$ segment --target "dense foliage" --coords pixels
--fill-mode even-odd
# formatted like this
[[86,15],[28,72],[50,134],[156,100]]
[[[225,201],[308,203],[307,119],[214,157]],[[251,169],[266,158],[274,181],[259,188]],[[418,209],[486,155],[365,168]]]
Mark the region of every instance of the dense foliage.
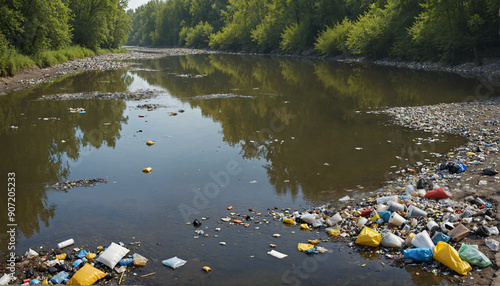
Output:
[[153,0],[134,11],[130,10],[126,13],[131,17],[133,30],[128,44],[152,46],[176,46],[201,47],[225,50],[239,50],[265,52],[281,51],[290,52],[301,52],[313,49],[324,55],[358,55],[378,58],[387,56],[419,60],[441,60],[452,63],[473,58],[479,61],[480,55],[486,52],[490,54],[500,45],[499,26],[500,0],[298,0]]
[[126,41],[131,30],[131,21],[125,11],[128,0],[0,0],[0,75],[10,75],[16,73],[20,68],[30,66],[35,63],[41,66],[46,66],[73,58],[92,54],[101,48],[108,49],[118,48]]

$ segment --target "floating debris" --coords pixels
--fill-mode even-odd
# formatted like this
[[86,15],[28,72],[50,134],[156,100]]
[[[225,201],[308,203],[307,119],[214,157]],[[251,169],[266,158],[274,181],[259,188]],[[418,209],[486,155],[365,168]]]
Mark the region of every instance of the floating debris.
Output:
[[63,190],[63,191],[71,189],[77,187],[92,187],[97,185],[100,183],[107,183],[107,180],[103,178],[97,178],[93,179],[86,179],[67,181],[59,182],[54,184],[48,185],[49,188],[57,190]]
[[62,94],[44,95],[36,101],[57,100],[65,100],[84,99],[88,99],[123,100],[141,100],[156,97],[164,93],[163,91],[151,90],[140,90],[133,92],[116,92],[114,93],[110,92],[106,93],[102,92],[89,92],[69,94]]
[[242,95],[240,95],[228,93],[229,94],[214,94],[206,95],[191,97],[187,98],[190,100],[200,100],[219,99],[238,98],[255,98],[254,96]]

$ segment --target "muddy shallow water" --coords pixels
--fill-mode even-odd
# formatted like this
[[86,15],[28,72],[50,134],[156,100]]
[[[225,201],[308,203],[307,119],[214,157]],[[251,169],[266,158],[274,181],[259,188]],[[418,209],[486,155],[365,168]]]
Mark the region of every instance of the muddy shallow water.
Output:
[[[380,67],[274,57],[211,54],[166,57],[162,59],[137,61],[142,64],[126,70],[88,72],[59,78],[53,82],[0,97],[0,118],[1,174],[16,172],[16,193],[17,251],[22,254],[30,247],[54,248],[58,242],[74,237],[77,246],[107,246],[111,242],[141,242],[141,246],[131,248],[150,259],[147,266],[126,277],[126,284],[297,284],[317,285],[334,284],[364,284],[369,281],[376,285],[437,284],[442,278],[420,271],[390,267],[390,260],[373,253],[358,253],[338,242],[322,242],[332,252],[311,257],[297,251],[297,243],[317,238],[328,238],[325,233],[301,231],[265,217],[250,222],[250,226],[220,224],[220,219],[232,212],[253,215],[249,209],[265,214],[274,207],[301,211],[309,206],[335,201],[344,196],[366,195],[397,175],[394,171],[425,161],[439,161],[436,155],[465,142],[464,138],[414,131],[390,124],[384,116],[372,114],[371,110],[387,106],[404,106],[473,100],[479,81],[448,74],[402,70]],[[140,89],[157,90],[157,97],[135,101],[84,99],[57,101],[37,101],[44,95],[90,92],[132,92]],[[104,177],[108,182],[89,188],[74,188],[65,192],[47,187],[52,182]],[[188,263],[175,271],[161,265],[161,261],[174,256],[186,259]],[[208,216],[201,228],[211,236],[195,238],[194,227],[185,223]],[[277,251],[290,255],[282,261],[268,255],[270,242],[278,245]],[[85,113],[70,113],[68,108],[83,108]],[[214,270],[207,274],[200,269],[206,264]],[[146,278],[138,277],[151,271],[157,274]],[[7,241],[2,236],[1,249],[6,249]],[[152,173],[141,172],[144,167],[152,167]],[[152,147],[145,144],[148,140],[156,142]],[[272,233],[281,233],[281,238],[273,238]],[[1,209],[2,217],[7,217],[7,210]],[[9,130],[9,126],[18,126],[18,130]],[[213,232],[219,226],[222,232]]]

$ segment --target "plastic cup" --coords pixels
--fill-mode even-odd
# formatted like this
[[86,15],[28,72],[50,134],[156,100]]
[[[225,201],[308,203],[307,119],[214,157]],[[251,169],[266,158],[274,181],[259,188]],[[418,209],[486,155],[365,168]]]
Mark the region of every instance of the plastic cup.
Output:
[[401,226],[405,221],[405,219],[397,213],[395,212],[393,212],[389,220],[389,223],[397,226]]
[[430,237],[427,231],[424,230],[416,235],[415,236],[412,240],[411,242],[412,244],[413,245],[418,248],[431,248],[434,252],[434,248],[435,246]]
[[377,208],[377,212],[380,213],[388,210],[389,209],[389,205],[385,203],[381,203],[383,204],[378,204]]
[[425,217],[429,214],[423,210],[415,206],[411,205],[408,209],[406,216],[407,218],[414,217],[418,217],[422,216]]
[[389,203],[389,210],[394,212],[398,211],[403,212],[404,210],[404,205],[397,202],[391,201]]
[[365,225],[368,220],[368,219],[364,217],[360,217],[357,223],[357,226],[361,228],[361,227]]
[[404,240],[396,235],[392,233],[388,233],[386,234],[385,234],[381,241],[381,244],[385,247],[397,248],[401,248],[403,245]]
[[439,228],[439,225],[434,221],[429,221],[427,224],[427,228],[431,231],[435,230]]
[[444,222],[442,223],[441,223],[440,227],[442,232],[445,234],[454,229],[453,223],[452,225],[450,222]]

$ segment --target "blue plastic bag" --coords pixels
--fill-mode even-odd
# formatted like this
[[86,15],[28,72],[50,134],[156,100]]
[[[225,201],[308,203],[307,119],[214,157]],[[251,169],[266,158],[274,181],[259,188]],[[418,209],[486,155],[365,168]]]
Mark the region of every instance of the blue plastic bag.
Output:
[[69,273],[65,272],[66,271],[62,271],[50,279],[51,282],[55,284],[61,284],[69,277]]
[[388,222],[392,214],[392,212],[390,211],[383,211],[379,213],[379,216],[386,222]]
[[82,258],[86,256],[88,252],[86,250],[82,250],[78,253],[77,257],[80,258]]
[[433,252],[431,248],[410,248],[412,249],[407,249],[403,251],[404,257],[406,259],[411,259],[415,261],[425,261],[427,262],[432,260],[433,258]]
[[440,232],[437,232],[432,238],[433,243],[436,244],[440,241],[446,242],[447,243],[451,240],[450,236],[447,235]]
[[467,170],[467,165],[463,163],[460,162],[456,164],[460,167],[459,168],[458,173],[465,172],[463,171]]

